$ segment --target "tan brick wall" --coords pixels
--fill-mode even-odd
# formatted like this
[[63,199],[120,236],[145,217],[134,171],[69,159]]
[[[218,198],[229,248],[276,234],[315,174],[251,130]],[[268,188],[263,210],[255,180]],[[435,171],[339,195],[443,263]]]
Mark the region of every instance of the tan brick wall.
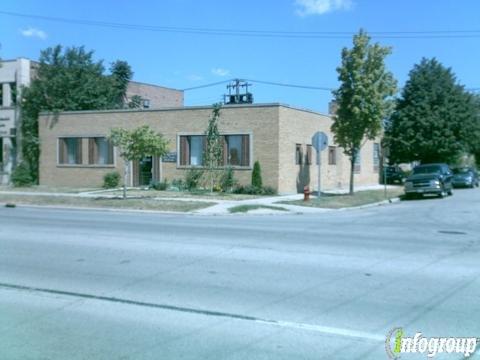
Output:
[[[316,151],[312,151],[312,165],[295,165],[295,144],[301,144],[305,156],[307,144],[311,144],[311,138],[316,131],[324,131],[333,145],[333,136],[330,130],[332,119],[328,116],[275,104],[264,105],[231,106],[222,108],[219,129],[222,134],[251,134],[251,165],[257,160],[261,163],[263,184],[277,188],[280,193],[295,193],[303,190],[304,185],[309,184],[312,190],[317,188],[317,176]],[[146,124],[164,135],[170,141],[170,151],[177,151],[177,136],[181,134],[202,134],[206,129],[211,112],[211,107],[176,108],[178,109],[62,113],[57,119],[47,115],[40,116],[39,125],[41,144],[40,171],[40,183],[46,185],[80,186],[84,187],[102,186],[104,173],[116,170],[123,174],[123,162],[115,153],[115,165],[110,167],[90,166],[57,166],[57,141],[58,137],[79,136],[90,137],[108,135],[112,127],[121,127],[129,129]],[[328,150],[322,151],[322,189],[348,188],[350,168],[349,159],[343,154],[342,149],[337,147],[337,165],[328,165]],[[368,140],[361,150],[361,172],[355,175],[355,185],[370,185],[378,183],[378,173],[373,173],[373,142]],[[178,167],[176,163],[163,163],[163,177],[169,180],[183,178],[186,170]],[[251,168],[235,170],[235,176],[241,184],[251,184]],[[85,140],[83,158],[85,163],[88,158],[86,141]]]
[[176,107],[182,107],[184,104],[184,95],[183,91],[154,85],[141,83],[132,81],[133,82],[129,82],[127,89],[126,94],[127,99],[130,100],[133,95],[137,95],[142,97],[142,98],[150,100],[150,108],[155,109],[155,108]]
[[[295,160],[296,144],[301,144],[305,156],[306,152],[306,144],[312,144],[312,137],[317,130],[326,133],[329,139],[329,145],[335,146],[331,129],[332,121],[331,117],[312,112],[284,107],[280,107],[280,127],[279,142],[280,146],[279,153],[280,158],[279,167],[279,182],[278,191],[284,193],[290,193],[296,190],[300,193],[305,185],[309,185],[311,189],[317,189],[318,167],[316,161],[316,150],[312,150],[313,160],[311,165],[296,165]],[[328,165],[328,148],[321,153],[321,182],[322,190],[345,188],[349,187],[350,165],[349,159],[343,152],[342,148],[337,146],[337,152],[336,165]],[[354,181],[356,185],[371,185],[378,184],[378,174],[373,172],[373,142],[368,140],[361,150],[361,172],[355,175]]]
[[[164,135],[170,142],[170,151],[176,151],[177,135],[181,133],[204,133],[211,115],[211,108],[202,108],[190,108],[162,110],[88,112],[81,112],[61,113],[57,119],[49,115],[42,115],[39,119],[39,131],[41,142],[40,171],[40,183],[46,185],[79,186],[85,187],[100,186],[103,182],[103,175],[108,172],[116,170],[123,174],[123,162],[115,152],[115,166],[109,167],[90,166],[86,165],[80,166],[73,165],[63,166],[57,165],[57,141],[58,137],[79,136],[89,137],[94,136],[107,136],[112,128],[119,127],[130,129],[146,124]],[[263,180],[265,185],[277,188],[278,168],[278,106],[259,106],[243,107],[226,107],[221,110],[221,117],[219,123],[219,129],[221,133],[237,134],[251,134],[252,149],[251,158],[252,165],[255,160],[259,160],[262,165]],[[163,169],[164,177],[170,181],[176,178],[185,178],[185,169],[178,168],[175,163],[163,163]],[[251,169],[235,170],[235,177],[243,184],[249,184],[251,180]],[[83,158],[85,163],[88,157],[85,152]],[[84,144],[84,152],[88,145]]]

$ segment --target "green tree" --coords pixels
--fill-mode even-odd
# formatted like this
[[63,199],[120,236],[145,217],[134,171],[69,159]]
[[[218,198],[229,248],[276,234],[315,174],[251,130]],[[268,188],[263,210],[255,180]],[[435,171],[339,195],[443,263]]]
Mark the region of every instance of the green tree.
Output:
[[112,129],[109,138],[113,145],[117,147],[120,156],[124,161],[124,173],[123,196],[124,200],[126,197],[126,189],[127,179],[130,167],[130,163],[133,161],[139,161],[148,156],[156,156],[160,157],[165,155],[168,151],[168,141],[164,138],[162,134],[158,134],[147,125],[144,125],[132,130],[128,130],[121,128],[116,128]]
[[474,96],[464,90],[463,86],[459,85],[451,69],[445,67],[435,59],[427,59],[423,58],[411,71],[395,110],[387,124],[386,133],[386,140],[390,150],[390,160],[394,162],[403,162],[420,161],[424,163],[429,162],[451,162],[462,153],[467,152],[474,153],[480,134],[478,123],[478,110]]
[[378,43],[370,44],[370,37],[361,29],[353,38],[353,45],[351,49],[344,48],[341,55],[342,59],[341,66],[337,68],[338,78],[341,84],[339,88],[333,92],[334,98],[338,106],[331,129],[334,134],[335,142],[341,146],[344,152],[350,159],[350,194],[354,193],[354,168],[355,160],[366,139],[372,140],[380,134],[383,120],[389,116],[392,108],[392,102],[391,97],[396,93],[396,82],[392,74],[386,69],[385,59],[391,52],[390,47],[382,47]]
[[213,105],[212,115],[209,120],[207,129],[205,133],[205,151],[203,161],[209,181],[211,193],[213,191],[214,187],[218,172],[218,171],[223,164],[223,142],[218,129],[218,124],[220,116],[221,104],[217,103]]
[[128,108],[133,109],[137,109],[142,108],[142,102],[143,100],[141,96],[139,95],[133,95],[128,103]]
[[102,61],[93,61],[93,51],[87,51],[82,47],[63,48],[59,45],[42,51],[39,60],[39,64],[35,77],[28,88],[24,88],[22,92],[21,111],[21,129],[19,143],[21,143],[22,157],[29,169],[34,180],[38,182],[38,166],[39,150],[38,127],[38,116],[41,111],[49,111],[55,113],[66,110],[94,110],[118,108],[123,107],[124,92],[132,73],[127,63],[118,61],[111,66],[113,73],[105,76]]
[[252,173],[251,181],[251,185],[255,188],[257,189],[261,189],[263,185],[262,180],[261,169],[259,161],[255,161]]

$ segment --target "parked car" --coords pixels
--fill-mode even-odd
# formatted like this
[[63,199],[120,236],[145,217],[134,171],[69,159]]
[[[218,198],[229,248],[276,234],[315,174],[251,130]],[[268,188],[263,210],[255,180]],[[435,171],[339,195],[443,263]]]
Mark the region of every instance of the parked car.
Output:
[[396,183],[403,184],[406,178],[405,172],[398,166],[387,166],[381,174],[381,184],[385,183],[384,178],[384,176],[386,180],[386,184],[394,184]]
[[443,197],[447,195],[452,195],[452,190],[453,186],[452,184],[453,174],[448,165],[440,163],[433,164],[424,164],[414,168],[411,175],[405,180],[405,194],[407,198],[413,195],[422,196],[426,194],[434,194]]
[[471,188],[479,186],[479,176],[476,170],[470,167],[464,167],[462,168],[457,168],[453,169],[453,174],[454,174],[452,182],[454,187],[469,187]]

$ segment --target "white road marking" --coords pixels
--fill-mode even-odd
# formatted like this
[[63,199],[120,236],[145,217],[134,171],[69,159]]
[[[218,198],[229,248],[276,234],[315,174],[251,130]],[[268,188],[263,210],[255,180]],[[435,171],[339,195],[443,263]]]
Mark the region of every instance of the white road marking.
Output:
[[256,320],[256,322],[261,323],[282,327],[289,328],[293,328],[317,332],[332,335],[357,338],[362,339],[376,341],[385,341],[385,335],[381,335],[360,331],[348,329],[340,328],[318,325],[303,323],[292,322],[284,321],[273,321]]

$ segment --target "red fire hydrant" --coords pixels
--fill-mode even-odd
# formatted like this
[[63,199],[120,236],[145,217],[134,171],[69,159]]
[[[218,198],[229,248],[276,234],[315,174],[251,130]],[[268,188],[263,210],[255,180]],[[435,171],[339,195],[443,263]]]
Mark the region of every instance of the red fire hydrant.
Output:
[[304,201],[309,201],[310,193],[309,186],[304,186]]

